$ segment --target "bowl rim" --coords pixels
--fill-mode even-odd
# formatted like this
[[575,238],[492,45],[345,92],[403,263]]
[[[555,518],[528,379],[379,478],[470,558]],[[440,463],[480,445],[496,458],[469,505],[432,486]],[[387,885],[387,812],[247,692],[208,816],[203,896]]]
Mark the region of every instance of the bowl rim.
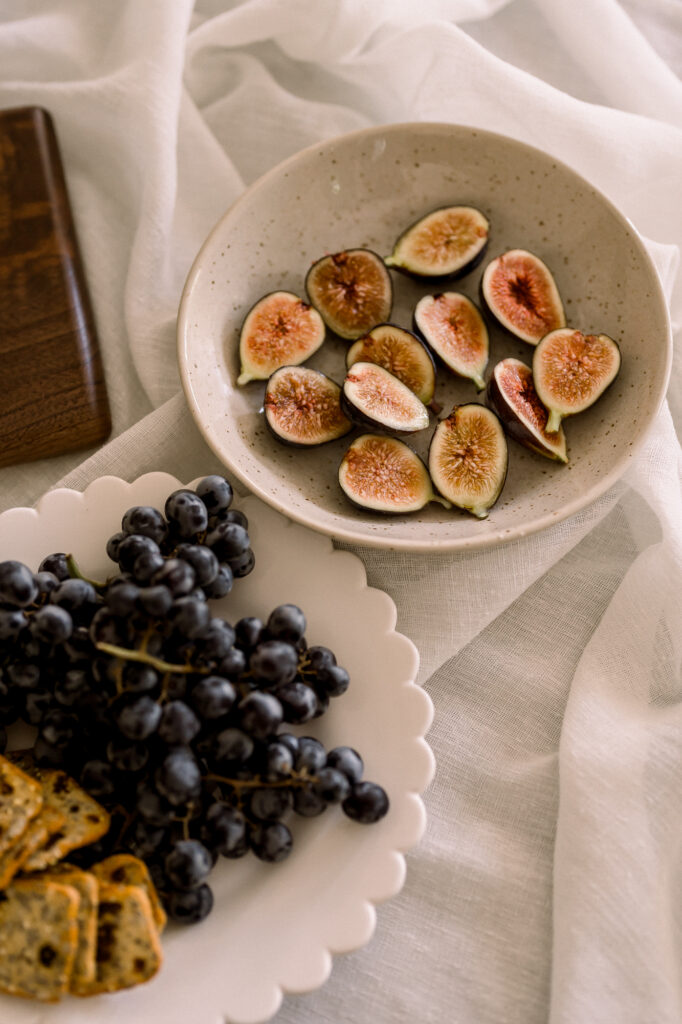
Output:
[[[563,160],[534,146],[507,135],[470,125],[438,121],[418,121],[375,125],[321,140],[298,151],[277,164],[251,183],[225,211],[205,238],[190,268],[181,294],[176,323],[176,356],[185,398],[195,423],[208,446],[249,491],[290,519],[338,541],[376,549],[418,552],[453,552],[488,548],[535,534],[578,513],[598,499],[618,481],[643,445],[664,402],[671,374],[673,351],[670,313],[658,272],[635,225],[599,188]],[[189,363],[185,358],[187,336],[190,332],[189,308],[203,267],[204,258],[229,217],[259,189],[295,165],[331,146],[343,145],[378,135],[406,133],[426,134],[435,132],[442,134],[467,132],[472,137],[483,136],[490,142],[517,148],[532,157],[539,155],[550,159],[556,166],[593,192],[620,225],[631,234],[633,243],[652,272],[655,299],[662,309],[665,328],[665,366],[657,390],[652,396],[652,413],[628,449],[619,456],[611,469],[582,494],[552,512],[545,513],[530,522],[469,537],[434,539],[397,539],[347,527],[317,522],[301,511],[291,508],[242,471],[238,463],[231,461],[217,448],[210,431],[204,421],[192,387]]]

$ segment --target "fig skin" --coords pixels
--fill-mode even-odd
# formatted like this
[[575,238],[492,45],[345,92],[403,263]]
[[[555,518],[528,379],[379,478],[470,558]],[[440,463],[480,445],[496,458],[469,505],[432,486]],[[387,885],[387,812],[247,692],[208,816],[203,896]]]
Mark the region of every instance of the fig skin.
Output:
[[515,249],[506,252],[495,258],[486,266],[480,282],[480,294],[482,306],[499,326],[508,334],[535,347],[544,335],[567,324],[561,298],[556,282],[549,268],[538,256],[525,250]]
[[[391,255],[384,260],[387,266],[417,279],[439,281],[459,279],[472,271],[482,260],[487,249],[490,225],[488,219],[474,206],[448,206],[438,208],[425,215],[408,227],[396,240]],[[464,245],[452,249],[457,233],[464,234]]]
[[534,386],[531,368],[519,360],[510,357],[496,364],[487,386],[486,400],[489,406],[499,417],[508,436],[526,448],[549,459],[566,464],[568,460],[566,452],[566,439],[562,428],[550,435],[546,430],[549,414],[541,402]]
[[[299,366],[287,366],[279,369],[269,378],[265,391],[263,412],[266,425],[273,436],[281,443],[298,448],[308,448],[331,442],[349,433],[353,425],[341,410],[340,403],[341,390],[338,384],[319,371]],[[290,424],[288,432],[284,429]]]
[[414,334],[393,324],[379,324],[366,335],[354,343],[348,350],[346,360],[347,370],[356,362],[371,362],[383,367],[399,379],[427,406],[432,401],[435,389],[436,377],[436,368],[434,359],[428,347]]
[[[341,394],[341,408],[347,417],[359,426],[370,429],[375,433],[398,434],[412,434],[429,426],[428,410],[412,391],[388,370],[374,363],[358,362],[351,367],[344,381]],[[388,423],[388,415],[398,407],[412,412],[412,419],[408,425],[405,417],[397,417]],[[370,410],[373,401],[378,414],[383,408],[385,414],[383,419],[375,418]],[[364,399],[368,405],[363,409],[358,402]]]
[[543,338],[535,350],[533,360],[533,377],[536,390],[540,399],[549,411],[549,417],[546,429],[548,433],[555,433],[559,430],[562,419],[580,413],[591,407],[604,393],[618,375],[621,364],[621,356],[618,344],[608,335],[585,334],[573,328],[562,328],[549,333]]
[[477,518],[484,519],[499,497],[506,479],[508,464],[508,450],[503,426],[495,412],[477,403],[455,406],[448,417],[440,422],[434,432],[429,449],[428,466],[435,489],[455,506],[469,512]]
[[267,380],[275,370],[285,365],[298,365],[306,360],[321,346],[325,339],[324,323],[318,312],[293,293],[278,290],[262,296],[247,313],[240,330],[239,350],[241,366],[237,384],[241,386],[253,380]]
[[489,336],[484,320],[475,304],[463,294],[455,292],[446,292],[440,294],[423,296],[416,305],[413,315],[413,327],[418,336],[422,338],[443,365],[456,375],[473,381],[478,391],[485,389],[484,373],[489,357]]
[[452,507],[448,501],[434,492],[427,468],[419,456],[402,441],[397,438],[373,434],[363,434],[354,440],[344,455],[339,468],[338,478],[341,488],[348,499],[354,506],[362,509],[390,515],[403,514],[419,511],[432,501],[438,502],[446,508]]
[[316,308],[328,328],[344,340],[357,340],[378,324],[389,320],[393,302],[393,285],[389,274],[380,256],[368,249],[355,248],[324,256],[310,267],[305,280],[305,288],[311,304]]

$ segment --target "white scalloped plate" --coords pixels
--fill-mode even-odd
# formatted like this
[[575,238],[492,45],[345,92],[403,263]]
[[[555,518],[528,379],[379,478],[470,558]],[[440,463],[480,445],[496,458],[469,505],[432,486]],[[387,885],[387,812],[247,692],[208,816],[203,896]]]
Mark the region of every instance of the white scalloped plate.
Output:
[[[188,276],[178,315],[178,360],[189,407],[209,446],[251,491],[292,518],[337,539],[387,549],[442,551],[489,547],[536,532],[574,514],[605,492],[623,473],[640,446],[665,393],[672,357],[672,341],[666,304],[655,269],[636,230],[602,193],[564,164],[540,150],[499,134],[451,124],[415,123],[374,127],[322,142],[291,157],[255,182],[227,212],[206,240]],[[387,516],[350,507],[337,482],[338,467],[351,435],[313,450],[294,450],[272,439],[261,417],[263,382],[237,388],[239,328],[248,310],[265,293],[283,288],[302,296],[308,266],[325,254],[363,245],[387,256],[400,232],[427,212],[455,202],[477,205],[492,222],[488,254],[478,269],[446,288],[462,292],[477,303],[479,282],[488,259],[517,246],[537,253],[554,272],[570,324],[588,332],[606,332],[619,342],[623,359],[620,375],[599,403],[565,423],[570,462],[564,467],[510,442],[509,470],[503,493],[486,520],[433,504],[411,516]],[[415,282],[394,271],[393,322],[409,329],[417,299],[447,286]],[[445,416],[456,403],[482,401],[473,384],[439,370],[436,395]],[[340,382],[344,375],[347,344],[331,336],[308,363]],[[490,371],[505,355],[531,361],[533,349],[491,325]],[[436,421],[431,416],[431,428],[410,436],[407,443],[425,458]]]
[[[435,760],[424,738],[434,712],[428,695],[414,683],[419,655],[410,640],[395,631],[396,607],[385,593],[367,586],[364,568],[357,556],[334,550],[328,539],[291,523],[254,498],[235,503],[247,513],[257,561],[253,574],[237,583],[232,594],[215,608],[232,622],[245,614],[266,615],[275,605],[289,600],[300,605],[308,616],[308,642],[329,645],[351,673],[352,685],[321,719],[304,729],[330,746],[348,742],[362,753],[366,763],[365,777],[383,784],[392,804],[388,816],[375,826],[360,826],[332,808],[318,819],[294,821],[294,852],[282,865],[265,865],[251,856],[235,862],[222,861],[210,877],[216,900],[212,914],[200,926],[168,929],[163,940],[165,963],[157,979],[128,992],[43,1007],[22,1000],[0,997],[0,1019],[5,1024],[117,1024],[123,1019],[150,1024],[258,1024],[275,1014],[285,992],[300,993],[320,987],[331,972],[332,954],[355,950],[370,940],[375,924],[375,905],[399,893],[405,877],[404,853],[418,842],[426,823],[421,794],[432,778]],[[115,477],[101,477],[82,493],[64,489],[47,492],[34,509],[14,508],[0,515],[0,559],[17,558],[35,568],[44,555],[56,550],[73,551],[86,574],[101,576],[112,570],[103,548],[127,507],[142,503],[162,507],[167,494],[183,484],[165,473],[151,473],[129,484]]]

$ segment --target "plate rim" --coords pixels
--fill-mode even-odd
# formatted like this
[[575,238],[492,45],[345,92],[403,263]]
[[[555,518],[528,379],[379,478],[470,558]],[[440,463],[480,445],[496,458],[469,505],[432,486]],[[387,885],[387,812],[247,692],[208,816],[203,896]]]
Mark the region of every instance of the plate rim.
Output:
[[[271,168],[249,185],[225,211],[205,238],[190,268],[181,294],[176,323],[176,354],[183,391],[194,422],[209,448],[249,491],[290,519],[334,540],[374,549],[421,553],[440,553],[487,549],[536,534],[571,517],[595,502],[620,480],[644,445],[665,400],[672,370],[673,343],[670,313],[658,272],[639,232],[630,219],[596,186],[562,159],[511,136],[470,125],[437,121],[420,121],[375,125],[321,140],[298,151]],[[206,254],[228,218],[258,189],[293,165],[317,153],[324,148],[378,135],[393,134],[407,131],[419,134],[436,131],[456,134],[463,131],[474,137],[485,136],[488,140],[515,147],[529,154],[547,157],[595,194],[614,217],[631,235],[634,244],[652,273],[656,299],[662,310],[665,329],[665,368],[653,398],[652,412],[649,420],[641,429],[635,441],[621,454],[612,467],[585,492],[555,511],[542,514],[530,522],[473,536],[439,540],[429,539],[396,539],[364,530],[332,525],[315,521],[296,509],[292,509],[243,471],[238,463],[231,461],[219,450],[210,430],[204,422],[193,388],[186,343],[190,328],[189,309]]]

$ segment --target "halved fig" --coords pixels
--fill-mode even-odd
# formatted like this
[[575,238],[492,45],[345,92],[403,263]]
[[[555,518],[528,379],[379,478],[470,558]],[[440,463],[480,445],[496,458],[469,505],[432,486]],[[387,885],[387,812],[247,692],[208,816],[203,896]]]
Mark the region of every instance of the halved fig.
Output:
[[382,324],[375,327],[366,335],[354,343],[347,352],[346,362],[349,369],[356,362],[371,362],[383,367],[404,383],[426,406],[432,401],[435,388],[436,374],[434,360],[426,346],[411,332],[391,324]]
[[353,422],[385,433],[412,433],[426,428],[429,424],[428,410],[417,396],[393,374],[379,365],[367,362],[357,362],[350,368],[343,383],[340,407]]
[[270,377],[266,386],[264,401],[264,412],[266,424],[278,440],[297,447],[306,447],[319,445],[343,436],[351,430],[352,424],[342,411],[340,405],[341,388],[334,381],[319,371],[299,366],[287,366],[279,369]]
[[365,334],[376,325],[389,320],[393,299],[392,282],[381,258],[370,250],[357,248],[326,256],[314,263],[306,275],[305,286],[310,302],[318,311],[329,328],[343,339],[354,340]]
[[454,407],[449,416],[438,424],[431,441],[428,459],[429,470],[435,488],[457,507],[467,510],[478,518],[485,518],[499,496],[506,478],[508,459],[507,443],[501,422],[494,412],[480,404],[472,403]]
[[298,365],[311,356],[323,343],[325,336],[325,327],[322,319],[317,311],[294,294],[286,291],[278,291],[266,295],[255,304],[245,318],[240,333],[240,346],[241,372],[236,382],[240,386],[252,380],[267,380],[275,370],[285,365]]
[[534,386],[531,368],[518,359],[509,357],[497,363],[488,384],[487,393],[488,403],[500,418],[508,435],[528,449],[554,460],[567,463],[566,440],[562,427],[554,434],[547,431],[548,412],[540,400]]
[[450,206],[435,210],[423,217],[404,232],[395,243],[392,253],[385,260],[386,265],[420,278],[431,278],[460,277],[473,270],[483,257],[487,245],[489,233],[489,221],[479,210],[469,206]]
[[551,332],[544,337],[535,350],[533,361],[533,376],[535,387],[540,399],[550,412],[546,428],[548,433],[558,432],[562,418],[580,413],[590,407],[602,395],[618,374],[621,363],[620,351],[616,342],[607,335],[586,334],[571,328],[563,328]]
[[365,434],[355,439],[343,457],[339,470],[339,482],[343,491],[353,504],[364,509],[387,513],[402,514],[418,511],[431,501],[437,501],[449,509],[450,503],[435,493],[425,464],[404,442],[392,437]]
[[472,380],[480,391],[485,387],[483,375],[489,357],[489,341],[487,329],[478,308],[463,294],[452,292],[422,296],[414,310],[414,328],[430,347],[455,374]]
[[481,281],[481,292],[484,303],[494,318],[511,334],[532,345],[536,345],[544,335],[567,324],[562,302],[557,286],[549,269],[540,258],[525,250],[515,249],[502,254],[487,265]]

